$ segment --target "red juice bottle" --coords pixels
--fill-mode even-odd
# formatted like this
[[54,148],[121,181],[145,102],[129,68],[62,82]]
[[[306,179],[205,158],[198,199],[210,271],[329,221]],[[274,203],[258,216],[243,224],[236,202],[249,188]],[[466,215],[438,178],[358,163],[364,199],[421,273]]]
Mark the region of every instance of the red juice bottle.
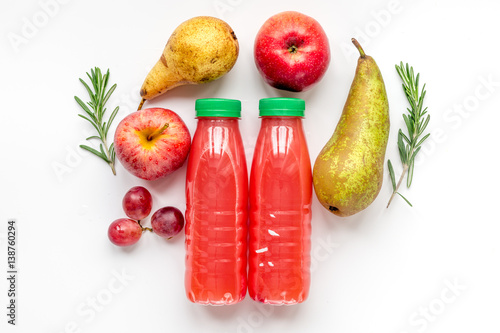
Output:
[[261,127],[257,140],[251,169],[249,195],[250,208],[249,215],[249,253],[248,292],[253,299],[267,304],[293,304],[302,302],[308,297],[310,282],[310,271],[312,176],[310,160],[302,123],[305,107],[305,100],[293,98],[268,98],[260,100],[259,106],[261,119]]
[[241,104],[240,100],[220,99],[197,99],[195,106],[198,123],[193,139],[188,160],[186,179],[186,222],[185,233],[186,261],[185,286],[188,299],[196,303],[216,305],[232,304],[240,301],[246,296],[247,240],[248,177],[244,150],[238,123],[241,112]]

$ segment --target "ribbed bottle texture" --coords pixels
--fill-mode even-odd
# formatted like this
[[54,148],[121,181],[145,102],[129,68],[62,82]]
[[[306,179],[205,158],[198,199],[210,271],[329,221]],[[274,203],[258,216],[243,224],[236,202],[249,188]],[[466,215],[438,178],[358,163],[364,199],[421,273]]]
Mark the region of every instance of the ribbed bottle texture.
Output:
[[197,129],[193,138],[186,176],[186,227],[185,231],[186,259],[185,286],[187,296],[192,302],[204,304],[219,305],[237,303],[245,297],[246,291],[247,219],[248,185],[246,162],[237,118],[213,117],[199,117]]
[[249,262],[248,283],[249,296],[258,301],[271,304],[293,304],[303,302],[308,296],[310,281],[310,254],[312,182],[310,160],[300,117],[279,117],[267,116],[262,118],[262,122],[254,153],[250,178]]

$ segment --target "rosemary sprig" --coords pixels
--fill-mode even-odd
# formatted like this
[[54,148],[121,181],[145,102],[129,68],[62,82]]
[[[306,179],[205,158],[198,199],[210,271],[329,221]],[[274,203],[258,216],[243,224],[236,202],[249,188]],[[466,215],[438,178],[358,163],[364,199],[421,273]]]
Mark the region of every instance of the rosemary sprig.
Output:
[[90,80],[93,90],[83,79],[79,79],[86,89],[91,100],[86,104],[78,97],[74,96],[75,100],[81,107],[85,111],[86,115],[79,114],[77,115],[90,122],[96,130],[98,135],[88,137],[87,140],[96,139],[101,141],[99,151],[86,145],[80,145],[80,147],[94,154],[104,160],[111,168],[114,175],[116,175],[115,166],[115,152],[113,142],[108,148],[107,141],[107,136],[112,122],[118,113],[119,107],[117,106],[111,114],[107,122],[103,120],[106,109],[104,106],[117,86],[115,83],[107,92],[106,89],[109,78],[109,68],[103,76],[101,70],[96,67],[86,74]]
[[395,179],[395,173],[391,161],[387,161],[393,189],[393,192],[387,205],[388,208],[396,193],[400,196],[411,206],[411,204],[398,190],[406,174],[407,176],[407,187],[411,187],[413,176],[416,156],[420,150],[423,143],[430,135],[430,132],[421,138],[430,120],[430,116],[427,112],[427,107],[423,109],[423,102],[426,94],[425,83],[420,91],[419,88],[419,72],[415,77],[413,68],[406,64],[405,67],[402,61],[399,66],[395,66],[397,71],[403,82],[402,86],[411,108],[407,108],[409,114],[403,114],[404,120],[408,134],[406,136],[400,128],[397,143],[403,168],[403,171],[397,185]]

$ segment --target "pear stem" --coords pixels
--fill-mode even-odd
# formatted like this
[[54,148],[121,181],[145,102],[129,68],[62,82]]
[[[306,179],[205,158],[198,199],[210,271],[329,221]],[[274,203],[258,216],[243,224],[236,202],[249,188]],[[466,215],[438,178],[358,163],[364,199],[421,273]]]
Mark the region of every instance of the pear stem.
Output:
[[167,122],[162,128],[158,129],[152,133],[147,137],[147,140],[150,141],[155,137],[158,135],[162,134],[169,126],[169,125]]
[[352,42],[358,50],[360,54],[361,59],[362,58],[365,58],[366,55],[363,49],[359,43],[355,38],[352,38],[351,40]]
[[146,101],[143,97],[139,105],[137,110],[141,110],[145,101]]

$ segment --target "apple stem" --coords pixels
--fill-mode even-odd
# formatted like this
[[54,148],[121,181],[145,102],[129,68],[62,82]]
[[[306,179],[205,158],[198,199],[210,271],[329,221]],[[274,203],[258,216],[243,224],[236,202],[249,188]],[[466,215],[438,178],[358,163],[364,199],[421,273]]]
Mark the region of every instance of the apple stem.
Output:
[[141,110],[145,101],[146,101],[143,97],[139,105],[137,110]]
[[157,130],[150,134],[147,138],[148,141],[150,141],[155,137],[158,135],[162,134],[169,126],[169,123],[166,123],[163,127]]
[[362,58],[365,58],[366,55],[363,49],[359,43],[355,38],[352,38],[351,40],[352,42],[358,50],[360,54],[361,59]]

